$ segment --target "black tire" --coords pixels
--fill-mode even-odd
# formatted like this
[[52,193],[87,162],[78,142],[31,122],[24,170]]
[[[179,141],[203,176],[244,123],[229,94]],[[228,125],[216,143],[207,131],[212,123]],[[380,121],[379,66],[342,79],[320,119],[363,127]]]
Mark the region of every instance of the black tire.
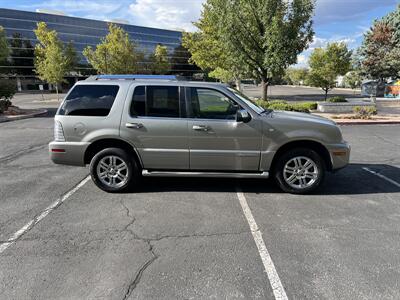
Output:
[[[119,148],[106,148],[95,155],[92,159],[90,165],[90,169],[91,177],[94,183],[101,189],[107,192],[115,193],[127,191],[132,188],[137,181],[139,177],[139,170],[135,159],[124,150]],[[111,175],[111,169],[109,174],[103,181],[99,175],[99,167],[101,171],[105,168],[99,166],[99,162],[105,162],[109,161],[111,165],[110,157],[116,157],[116,161],[119,163],[124,162],[126,166],[126,172],[124,168],[121,172],[112,170],[115,174]],[[125,180],[121,180],[116,173],[121,173]],[[112,184],[111,180],[113,180],[117,183],[113,185]],[[112,179],[111,177],[117,177],[116,179]],[[107,181],[111,182],[108,184],[105,182]],[[121,181],[118,183],[119,179]]]
[[[320,155],[315,151],[310,149],[304,148],[295,148],[289,150],[281,155],[278,159],[275,165],[274,172],[274,176],[278,184],[283,191],[294,194],[307,194],[312,192],[316,190],[320,185],[323,181],[326,171],[326,165],[324,161]],[[293,187],[285,180],[284,169],[287,163],[297,157],[304,157],[310,159],[315,164],[317,171],[316,180],[310,180],[310,185],[305,187],[301,187],[299,179],[295,179],[297,183],[298,187]],[[313,166],[310,170],[314,170]],[[299,176],[303,175],[300,172]],[[290,177],[286,179],[290,180]]]

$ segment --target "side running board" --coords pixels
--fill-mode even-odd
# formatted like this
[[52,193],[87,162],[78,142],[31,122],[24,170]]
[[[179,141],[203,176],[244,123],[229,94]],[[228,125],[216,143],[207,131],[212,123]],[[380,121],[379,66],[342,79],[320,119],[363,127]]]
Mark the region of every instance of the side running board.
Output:
[[201,172],[179,171],[155,171],[143,170],[142,175],[146,177],[202,177],[225,178],[269,178],[269,172],[250,173],[228,172]]

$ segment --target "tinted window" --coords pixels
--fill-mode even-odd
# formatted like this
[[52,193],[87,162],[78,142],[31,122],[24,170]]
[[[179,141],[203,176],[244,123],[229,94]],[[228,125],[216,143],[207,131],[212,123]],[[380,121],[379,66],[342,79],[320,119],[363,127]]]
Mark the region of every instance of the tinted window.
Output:
[[190,88],[190,104],[193,117],[197,118],[212,119],[222,119],[235,120],[238,107],[232,100],[223,94],[215,90],[210,89],[198,88]]
[[146,114],[146,110],[145,106],[146,102],[145,91],[145,86],[139,86],[135,88],[132,100],[131,109],[131,115],[136,116],[145,116]]
[[137,116],[165,117],[169,117],[178,118],[180,114],[179,113],[179,87],[173,86],[140,86],[136,87],[133,95],[131,107],[131,114]]
[[59,115],[69,115],[92,116],[107,116],[109,113],[113,104],[119,89],[119,86],[107,85],[79,85],[75,86],[64,102],[59,111]]

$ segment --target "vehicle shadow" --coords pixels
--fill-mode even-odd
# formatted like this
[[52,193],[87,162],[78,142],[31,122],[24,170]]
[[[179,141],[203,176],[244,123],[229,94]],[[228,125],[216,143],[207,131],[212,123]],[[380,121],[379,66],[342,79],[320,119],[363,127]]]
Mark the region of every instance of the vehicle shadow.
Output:
[[[400,188],[393,184],[363,169],[367,168],[373,171],[386,176],[397,182],[400,182],[400,169],[390,165],[380,164],[351,164],[346,168],[334,173],[327,173],[325,180],[318,190],[313,193],[315,195],[347,195],[370,194],[395,193],[400,193]],[[238,186],[244,193],[256,193],[254,194],[268,193],[272,194],[283,193],[272,179],[236,179],[214,178],[152,178],[148,177],[142,179],[140,186],[133,191],[137,193],[169,192],[172,191],[183,192],[187,191],[196,192],[235,192]]]

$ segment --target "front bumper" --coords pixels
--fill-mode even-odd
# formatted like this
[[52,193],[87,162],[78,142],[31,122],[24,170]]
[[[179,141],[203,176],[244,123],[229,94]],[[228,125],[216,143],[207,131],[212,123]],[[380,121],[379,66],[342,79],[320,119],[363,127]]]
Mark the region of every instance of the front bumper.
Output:
[[49,151],[50,157],[53,162],[57,164],[71,165],[76,166],[84,166],[84,155],[89,143],[83,142],[56,142],[54,141],[49,143]]
[[351,148],[349,144],[346,142],[342,142],[344,143],[329,145],[327,146],[331,158],[332,168],[332,170],[337,170],[343,168],[349,164]]

